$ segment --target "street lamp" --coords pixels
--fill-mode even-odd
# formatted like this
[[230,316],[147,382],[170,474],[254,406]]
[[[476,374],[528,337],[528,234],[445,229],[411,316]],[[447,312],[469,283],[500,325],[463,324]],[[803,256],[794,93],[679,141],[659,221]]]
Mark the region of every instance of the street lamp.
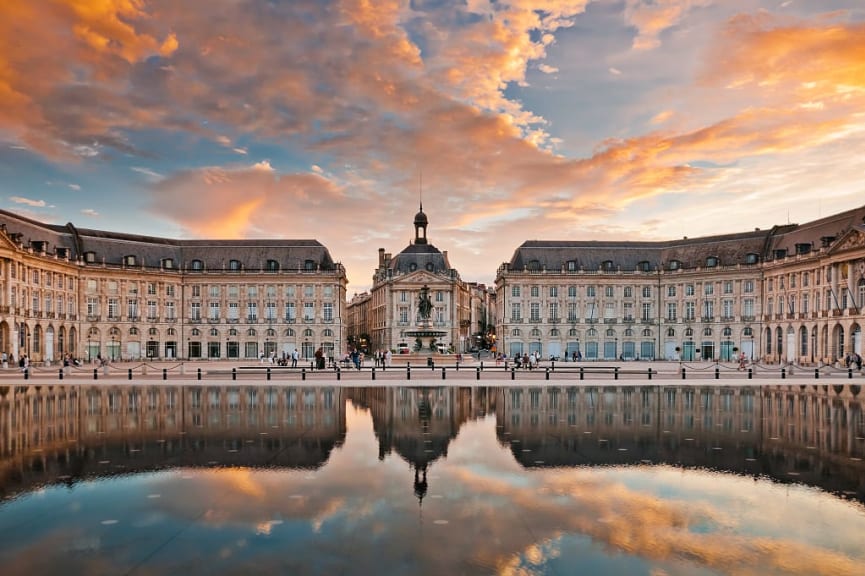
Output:
[[112,343],[111,344],[111,359],[113,363],[116,359],[115,344],[115,335],[112,334],[111,339]]

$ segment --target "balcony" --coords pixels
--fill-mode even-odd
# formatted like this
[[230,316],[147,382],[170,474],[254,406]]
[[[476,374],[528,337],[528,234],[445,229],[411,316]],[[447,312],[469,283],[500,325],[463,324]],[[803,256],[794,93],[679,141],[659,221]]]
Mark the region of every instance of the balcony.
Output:
[[10,307],[8,306],[0,306],[0,313],[4,313],[8,314],[10,311]]
[[635,323],[635,319],[632,317],[626,317],[623,319],[623,323],[626,324],[633,324]]
[[315,322],[314,318],[308,317],[304,317],[302,320],[304,324],[311,324]]
[[106,319],[107,321],[112,322],[118,322],[122,319],[119,316],[115,315],[109,315]]
[[287,317],[284,319],[284,323],[289,324],[295,324],[296,322],[296,318],[291,317]]
[[741,319],[742,322],[754,322],[755,320],[755,316],[751,315],[752,316],[742,316]]
[[842,316],[844,311],[840,309],[833,309],[832,312],[832,316],[834,317],[838,317]]
[[701,316],[700,321],[700,322],[705,323],[712,323],[716,320],[714,316]]
[[190,318],[189,321],[190,324],[200,324],[202,323],[202,319],[199,317],[197,318]]
[[530,317],[528,321],[530,323],[534,323],[536,324],[541,322],[541,318],[539,317]]
[[515,324],[519,324],[523,322],[523,319],[520,317],[512,317],[511,319],[510,317],[509,323]]
[[166,323],[175,323],[177,322],[177,318],[175,317],[167,317],[169,318],[165,318],[164,321]]
[[228,318],[226,321],[227,324],[238,324],[239,322],[239,318]]
[[258,323],[258,319],[257,316],[248,316],[246,319],[246,323],[249,324],[254,324]]
[[561,318],[556,317],[554,318],[548,318],[547,321],[550,324],[558,324],[561,322]]
[[674,324],[677,323],[677,318],[675,317],[669,317],[664,319],[664,323],[670,324]]
[[617,323],[617,319],[615,318],[604,318],[603,321],[604,324],[615,324]]
[[735,317],[733,316],[722,316],[721,319],[722,322],[727,323],[735,322]]
[[101,316],[97,315],[87,315],[86,317],[86,321],[91,322],[97,322],[101,321]]
[[642,318],[640,322],[642,323],[640,324],[653,324],[655,323],[655,319],[653,318]]
[[588,324],[596,324],[600,321],[598,319],[594,318],[588,318],[584,321]]
[[160,320],[158,316],[148,316],[146,319],[146,321],[152,323],[156,323]]

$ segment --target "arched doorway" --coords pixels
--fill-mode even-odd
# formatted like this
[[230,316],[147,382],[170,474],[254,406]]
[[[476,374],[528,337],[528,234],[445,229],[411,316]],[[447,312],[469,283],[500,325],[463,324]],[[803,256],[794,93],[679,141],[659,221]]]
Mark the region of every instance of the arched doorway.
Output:
[[787,330],[786,339],[786,362],[796,362],[796,334],[795,329],[790,325]]
[[832,338],[832,358],[834,362],[843,357],[845,353],[845,332],[843,326],[837,323],[833,329]]
[[65,331],[65,327],[61,326],[58,332],[58,345],[57,347],[59,357],[64,357],[67,352],[66,346]]
[[67,345],[67,350],[69,354],[74,358],[77,354],[77,331],[74,327],[69,329],[69,335]]
[[101,357],[100,332],[96,327],[91,327],[88,331],[87,335],[86,352],[86,359],[89,363]]
[[775,329],[776,339],[776,357],[779,362],[783,359],[784,337],[784,332],[780,326]]
[[0,353],[6,354],[7,360],[11,352],[11,347],[10,328],[9,323],[5,321],[0,322]]
[[854,323],[850,328],[851,338],[850,336],[851,343],[851,347],[852,351],[853,351],[861,356],[863,355],[863,346],[861,328],[859,325]]
[[43,359],[47,362],[53,362],[55,358],[54,357],[55,335],[53,326],[49,326],[46,331],[45,336],[44,354]]

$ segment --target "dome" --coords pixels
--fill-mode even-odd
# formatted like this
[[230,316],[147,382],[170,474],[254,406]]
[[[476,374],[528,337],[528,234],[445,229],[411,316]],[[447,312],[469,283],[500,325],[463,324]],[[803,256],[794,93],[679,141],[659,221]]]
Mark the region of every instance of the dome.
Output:
[[415,226],[424,226],[428,225],[428,218],[422,209],[414,216],[414,222]]

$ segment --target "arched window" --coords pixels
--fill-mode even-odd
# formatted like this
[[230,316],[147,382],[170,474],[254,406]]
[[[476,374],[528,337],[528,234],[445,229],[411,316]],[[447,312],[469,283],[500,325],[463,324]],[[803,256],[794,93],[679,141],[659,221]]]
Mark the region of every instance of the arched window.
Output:
[[426,270],[430,272],[433,272],[434,268],[434,266],[432,262],[428,262],[425,266]]
[[641,261],[640,263],[639,261],[637,268],[639,271],[646,272],[650,272],[651,270],[651,266],[649,261]]
[[200,259],[195,259],[191,261],[190,268],[193,271],[202,271],[204,268],[203,263]]
[[209,332],[210,336],[213,337],[217,337],[219,336],[219,332],[218,329],[215,328],[211,328]]
[[690,328],[686,328],[684,332],[684,336],[688,338],[692,338],[693,336],[693,329],[689,327]]
[[278,272],[280,268],[279,263],[275,260],[269,258],[266,262],[265,269],[268,272]]
[[576,337],[578,336],[578,332],[577,329],[573,328],[572,328],[570,329],[569,330],[568,335],[572,337]]
[[194,336],[200,336],[200,330],[197,328],[193,328],[191,332],[191,335]]
[[560,334],[558,329],[554,328],[550,330],[550,336],[553,337],[558,337]]
[[316,267],[315,262],[316,261],[308,259],[304,261],[304,270],[307,271],[314,271]]
[[266,330],[265,336],[268,337],[275,337],[276,335],[276,333],[274,329],[270,328]]
[[758,263],[759,259],[759,255],[755,253],[748,253],[745,257],[745,264],[751,265],[756,264]]
[[634,334],[632,329],[631,328],[627,328],[624,332],[624,336],[627,337],[633,337]]
[[705,328],[703,331],[703,336],[707,337],[711,337],[713,334],[713,332],[711,328]]
[[615,337],[615,330],[611,328],[608,328],[605,332],[605,336],[610,338]]
[[541,335],[540,330],[537,328],[535,328],[531,330],[530,335],[532,337],[540,337]]
[[540,262],[538,260],[534,259],[528,262],[528,267],[527,265],[528,270],[533,271],[539,271],[541,268]]
[[520,329],[516,328],[512,330],[511,335],[514,336],[521,336],[521,332]]
[[722,332],[723,336],[726,337],[731,337],[732,335],[732,329],[729,327],[725,327]]
[[229,336],[233,336],[234,337],[238,336],[238,330],[234,328],[230,328],[228,332]]
[[137,262],[136,256],[134,255],[126,255],[128,256],[124,256],[123,261],[126,266],[136,266]]
[[753,329],[750,327],[745,327],[743,330],[743,336],[748,337],[753,337]]
[[675,260],[670,260],[668,263],[668,269],[672,271],[677,270],[681,268],[681,262],[678,260],[673,259]]
[[333,337],[334,334],[332,330],[328,328],[322,331],[322,337]]
[[228,267],[229,271],[234,271],[232,272],[240,271],[242,267],[240,261],[235,259],[233,259],[229,261],[229,265]]
[[249,328],[246,333],[246,335],[251,337],[255,337],[257,334],[256,330],[253,328]]
[[413,262],[409,264],[409,271],[412,272],[416,271],[417,269],[417,264]]
[[158,329],[154,328],[156,327],[151,327],[150,329],[149,327],[148,334],[151,336],[157,336],[158,334]]
[[304,330],[303,335],[305,338],[309,338],[313,337],[313,331],[310,329],[308,328]]
[[577,269],[577,261],[575,260],[570,260],[566,262],[566,267],[567,271],[572,272],[576,271]]
[[671,328],[670,327],[667,331],[667,337],[673,338],[674,336],[675,338],[675,329]]
[[652,330],[648,328],[644,329],[643,328],[642,335],[644,337],[652,337]]
[[598,335],[597,331],[595,328],[591,328],[586,332],[586,336],[596,338]]
[[134,327],[131,327],[129,330],[129,334],[134,336],[139,334],[139,332],[138,328]]
[[171,258],[166,258],[162,260],[162,267],[166,269],[170,269],[174,268],[174,260]]
[[614,267],[613,261],[609,260],[604,260],[601,265],[601,269],[604,271],[613,271]]
[[289,328],[285,330],[284,335],[284,336],[289,337],[294,337],[295,335],[295,333],[293,329]]
[[167,333],[168,336],[176,336],[176,329],[174,328],[168,328]]

